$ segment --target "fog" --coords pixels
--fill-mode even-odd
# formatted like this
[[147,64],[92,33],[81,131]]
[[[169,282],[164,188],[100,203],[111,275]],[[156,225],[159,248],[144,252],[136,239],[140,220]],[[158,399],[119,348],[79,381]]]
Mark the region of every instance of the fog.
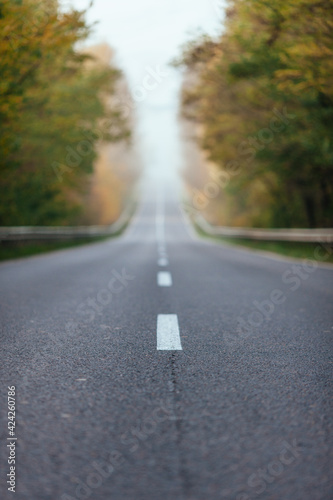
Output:
[[[113,0],[95,0],[86,17],[90,23],[97,21],[91,43],[108,42],[114,50],[116,57],[115,61],[125,74],[134,100],[135,114],[137,119],[136,134],[138,135],[142,158],[146,173],[150,177],[172,177],[175,181],[175,174],[183,165],[182,150],[180,146],[180,137],[177,116],[179,104],[179,91],[181,83],[181,72],[170,67],[169,62],[179,54],[181,45],[200,31],[214,35],[218,32],[223,15],[223,2],[219,0],[128,0],[124,2]],[[69,2],[77,8],[86,8],[90,2],[86,0],[73,0]]]

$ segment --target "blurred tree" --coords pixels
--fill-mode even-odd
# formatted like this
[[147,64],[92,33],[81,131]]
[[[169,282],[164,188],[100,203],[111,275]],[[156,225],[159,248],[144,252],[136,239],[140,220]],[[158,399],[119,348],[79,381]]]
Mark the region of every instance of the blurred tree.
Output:
[[202,125],[201,143],[209,158],[223,169],[233,169],[230,180],[223,197],[228,199],[228,213],[233,215],[229,223],[282,226],[332,226],[333,222],[333,36],[333,1],[304,0],[288,3],[283,0],[231,0],[229,4],[223,33],[217,42],[205,36],[188,44],[176,64],[185,66],[187,70],[196,74],[195,83],[185,86],[183,94],[183,113]]
[[92,173],[98,140],[117,141],[129,135],[126,124],[118,108],[107,106],[105,96],[115,93],[115,85],[120,73],[112,67],[97,65],[89,66],[87,62],[91,56],[77,50],[77,44],[87,38],[90,30],[84,19],[84,11],[62,11],[57,0],[16,0],[0,1],[0,72],[2,77],[0,84],[0,148],[1,188],[0,225],[70,224],[81,209],[79,192],[85,189],[88,174]]

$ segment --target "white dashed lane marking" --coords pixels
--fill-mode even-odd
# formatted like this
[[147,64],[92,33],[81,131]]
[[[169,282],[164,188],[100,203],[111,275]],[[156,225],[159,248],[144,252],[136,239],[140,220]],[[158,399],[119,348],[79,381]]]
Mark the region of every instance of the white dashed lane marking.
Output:
[[171,272],[166,272],[160,271],[162,272],[158,272],[157,277],[157,284],[162,287],[164,286],[165,287],[172,286],[172,277],[170,273]]
[[162,191],[158,191],[160,192],[157,192],[156,205],[156,216],[155,220],[156,228],[156,236],[157,242],[163,245],[164,239],[165,241],[164,214],[164,202],[163,195]]
[[157,350],[182,350],[180,335],[179,331],[178,318],[176,314],[159,314],[157,320]]

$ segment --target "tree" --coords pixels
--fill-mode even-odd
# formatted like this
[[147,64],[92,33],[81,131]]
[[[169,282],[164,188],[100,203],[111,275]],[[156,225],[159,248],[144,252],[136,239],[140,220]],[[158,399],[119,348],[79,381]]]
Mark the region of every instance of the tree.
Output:
[[107,107],[105,96],[115,93],[115,85],[120,73],[115,68],[97,65],[89,67],[87,61],[92,57],[78,50],[78,43],[86,39],[90,32],[84,18],[85,11],[62,11],[57,0],[39,1],[35,0],[0,1],[0,70],[2,77],[0,85],[0,146],[1,190],[0,225],[10,225],[67,224],[73,222],[75,214],[79,213],[80,207],[78,193],[84,189],[96,155],[96,145],[100,139],[111,141],[127,137],[129,133],[120,111],[115,107]]
[[[211,160],[222,168],[231,160],[239,164],[238,174],[233,177],[225,192],[230,204],[230,214],[243,213],[247,224],[283,226],[331,226],[333,221],[332,187],[333,183],[333,87],[332,82],[333,66],[333,6],[331,1],[302,0],[287,3],[282,0],[234,0],[229,2],[224,31],[218,40],[201,39],[187,44],[178,63],[197,75],[197,83],[185,89],[183,97],[183,110],[201,124],[203,131],[201,143]],[[278,113],[282,116],[279,130]]]

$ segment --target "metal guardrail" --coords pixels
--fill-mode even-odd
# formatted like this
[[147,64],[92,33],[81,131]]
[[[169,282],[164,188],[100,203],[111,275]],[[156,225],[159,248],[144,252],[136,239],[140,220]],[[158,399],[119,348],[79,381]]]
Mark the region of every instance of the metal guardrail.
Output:
[[[111,236],[119,232],[128,222],[134,211],[134,204],[130,204],[123,212],[116,222],[110,225],[104,226],[97,225],[89,226],[42,226],[0,227],[0,241],[22,241],[45,240],[59,240],[102,237],[105,236]],[[333,228],[311,229],[268,229],[246,228],[226,227],[214,226],[207,222],[201,214],[194,217],[194,222],[201,230],[210,235],[215,236],[222,236],[230,238],[236,238],[267,241],[312,242],[333,243]]]
[[213,236],[222,236],[230,238],[234,238],[269,241],[280,241],[318,243],[333,243],[333,228],[311,229],[268,229],[246,228],[228,227],[214,226],[207,222],[201,214],[194,217],[194,223],[204,232]]
[[128,222],[134,211],[134,204],[131,204],[125,209],[117,220],[113,224],[105,226],[94,225],[90,226],[32,226],[0,227],[0,243],[4,241],[22,241],[45,240],[63,240],[109,236],[116,234],[124,228]]

